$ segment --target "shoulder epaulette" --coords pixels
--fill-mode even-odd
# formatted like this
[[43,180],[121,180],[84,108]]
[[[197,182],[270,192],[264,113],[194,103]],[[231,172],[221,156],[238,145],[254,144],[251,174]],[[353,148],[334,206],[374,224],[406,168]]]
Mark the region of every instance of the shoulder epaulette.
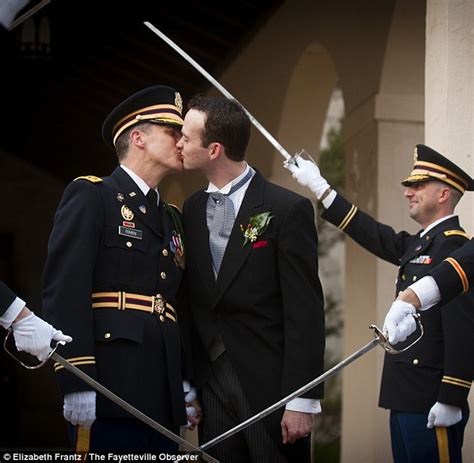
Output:
[[448,237],[451,236],[461,236],[469,240],[470,238],[470,236],[466,233],[462,231],[458,230],[448,230],[444,232],[444,235]]
[[81,180],[86,180],[92,183],[99,183],[103,182],[103,179],[99,177],[91,175],[86,175],[88,176],[80,176],[74,179],[74,181]]
[[173,208],[178,212],[181,214],[182,213],[178,206],[175,205],[170,203],[167,203],[168,206]]

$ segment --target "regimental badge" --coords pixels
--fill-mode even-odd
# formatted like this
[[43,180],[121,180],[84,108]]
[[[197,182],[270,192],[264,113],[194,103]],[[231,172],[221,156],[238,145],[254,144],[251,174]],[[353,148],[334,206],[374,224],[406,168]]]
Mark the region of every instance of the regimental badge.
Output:
[[119,202],[123,202],[124,200],[124,195],[121,193],[117,193],[117,199]]
[[143,214],[146,214],[147,210],[145,205],[141,205],[140,204],[139,209]]
[[417,162],[418,160],[418,152],[417,147],[415,147],[414,152],[414,162]]
[[134,213],[133,212],[130,208],[125,205],[124,204],[121,208],[121,214],[124,220],[125,219],[127,221],[132,221],[134,217]]
[[169,244],[170,249],[174,255],[174,260],[175,264],[183,270],[185,269],[185,264],[184,247],[182,239],[180,234],[173,230],[171,240]]
[[182,114],[183,104],[182,98],[179,92],[175,92],[175,107],[176,105],[179,110]]

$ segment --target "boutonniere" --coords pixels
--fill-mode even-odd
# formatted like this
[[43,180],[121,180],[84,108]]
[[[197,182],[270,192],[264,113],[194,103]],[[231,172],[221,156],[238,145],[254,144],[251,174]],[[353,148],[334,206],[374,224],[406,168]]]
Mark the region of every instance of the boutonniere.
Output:
[[247,227],[244,227],[241,223],[240,227],[245,239],[243,244],[243,248],[248,242],[255,242],[258,236],[261,236],[266,230],[270,222],[273,217],[270,212],[264,212],[250,217]]

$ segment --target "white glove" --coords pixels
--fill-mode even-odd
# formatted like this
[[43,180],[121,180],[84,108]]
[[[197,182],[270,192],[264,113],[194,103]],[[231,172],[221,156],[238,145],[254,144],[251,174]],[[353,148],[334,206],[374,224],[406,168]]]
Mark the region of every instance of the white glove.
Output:
[[[197,416],[197,412],[194,406],[190,405],[189,405],[192,401],[196,399],[197,395],[196,393],[196,389],[197,388],[191,387],[189,391],[185,394],[184,401],[185,399],[186,415],[189,417],[195,417]],[[186,427],[188,427],[192,426],[192,425],[188,419]]]
[[436,402],[429,411],[427,424],[427,428],[433,428],[433,426],[440,427],[448,427],[456,424],[461,421],[462,417],[462,410],[458,407]]
[[318,200],[321,198],[325,191],[327,191],[330,186],[324,177],[321,176],[320,170],[314,162],[304,159],[297,155],[295,158],[297,164],[285,162],[283,166],[292,172],[293,178],[297,180],[299,184],[308,187],[316,196]]
[[50,344],[53,339],[64,343],[72,341],[72,338],[63,334],[63,333],[32,313],[30,315],[12,324],[12,328],[16,346],[19,351],[24,351],[36,356],[41,361],[45,360],[51,350]]
[[388,339],[390,344],[395,344],[404,340],[416,330],[416,323],[413,315],[417,312],[413,305],[400,300],[395,300],[392,304],[385,318],[383,331],[388,333]]
[[91,427],[96,418],[96,391],[83,391],[81,392],[77,392],[66,394],[64,398],[63,414],[65,419],[74,425],[79,425],[87,428]]

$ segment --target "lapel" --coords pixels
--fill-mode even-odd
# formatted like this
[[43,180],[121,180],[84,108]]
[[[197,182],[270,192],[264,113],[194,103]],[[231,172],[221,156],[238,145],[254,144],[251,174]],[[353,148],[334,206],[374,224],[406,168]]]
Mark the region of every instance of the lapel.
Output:
[[187,232],[187,241],[191,241],[194,243],[193,250],[194,261],[198,262],[202,278],[208,287],[209,293],[212,294],[215,290],[215,281],[209,245],[209,233],[206,220],[206,211],[208,194],[202,191],[197,198],[196,202],[192,205],[192,209],[189,217],[185,217],[185,225]]
[[[212,306],[215,307],[224,293],[230,285],[238,272],[241,268],[246,260],[252,248],[252,244],[248,243],[243,247],[244,237],[240,227],[241,224],[245,227],[249,222],[250,217],[261,212],[265,212],[270,210],[270,206],[264,204],[264,193],[267,182],[257,170],[246,192],[237,216],[224,254],[216,284]],[[207,252],[210,257],[209,244],[209,240],[207,237]],[[205,207],[204,209],[204,224],[205,222]]]
[[408,249],[401,259],[400,266],[404,265],[412,259],[420,255],[424,254],[429,247],[430,247],[433,240],[438,234],[451,229],[457,229],[461,230],[459,222],[459,218],[456,216],[445,220],[437,225],[429,231],[421,238],[418,233],[412,244]]
[[123,203],[133,211],[135,218],[139,218],[140,221],[145,223],[157,236],[162,237],[162,232],[159,221],[157,210],[152,211],[147,199],[139,187],[127,173],[119,166],[114,171],[111,176],[116,182],[120,190],[124,195],[124,201]]

